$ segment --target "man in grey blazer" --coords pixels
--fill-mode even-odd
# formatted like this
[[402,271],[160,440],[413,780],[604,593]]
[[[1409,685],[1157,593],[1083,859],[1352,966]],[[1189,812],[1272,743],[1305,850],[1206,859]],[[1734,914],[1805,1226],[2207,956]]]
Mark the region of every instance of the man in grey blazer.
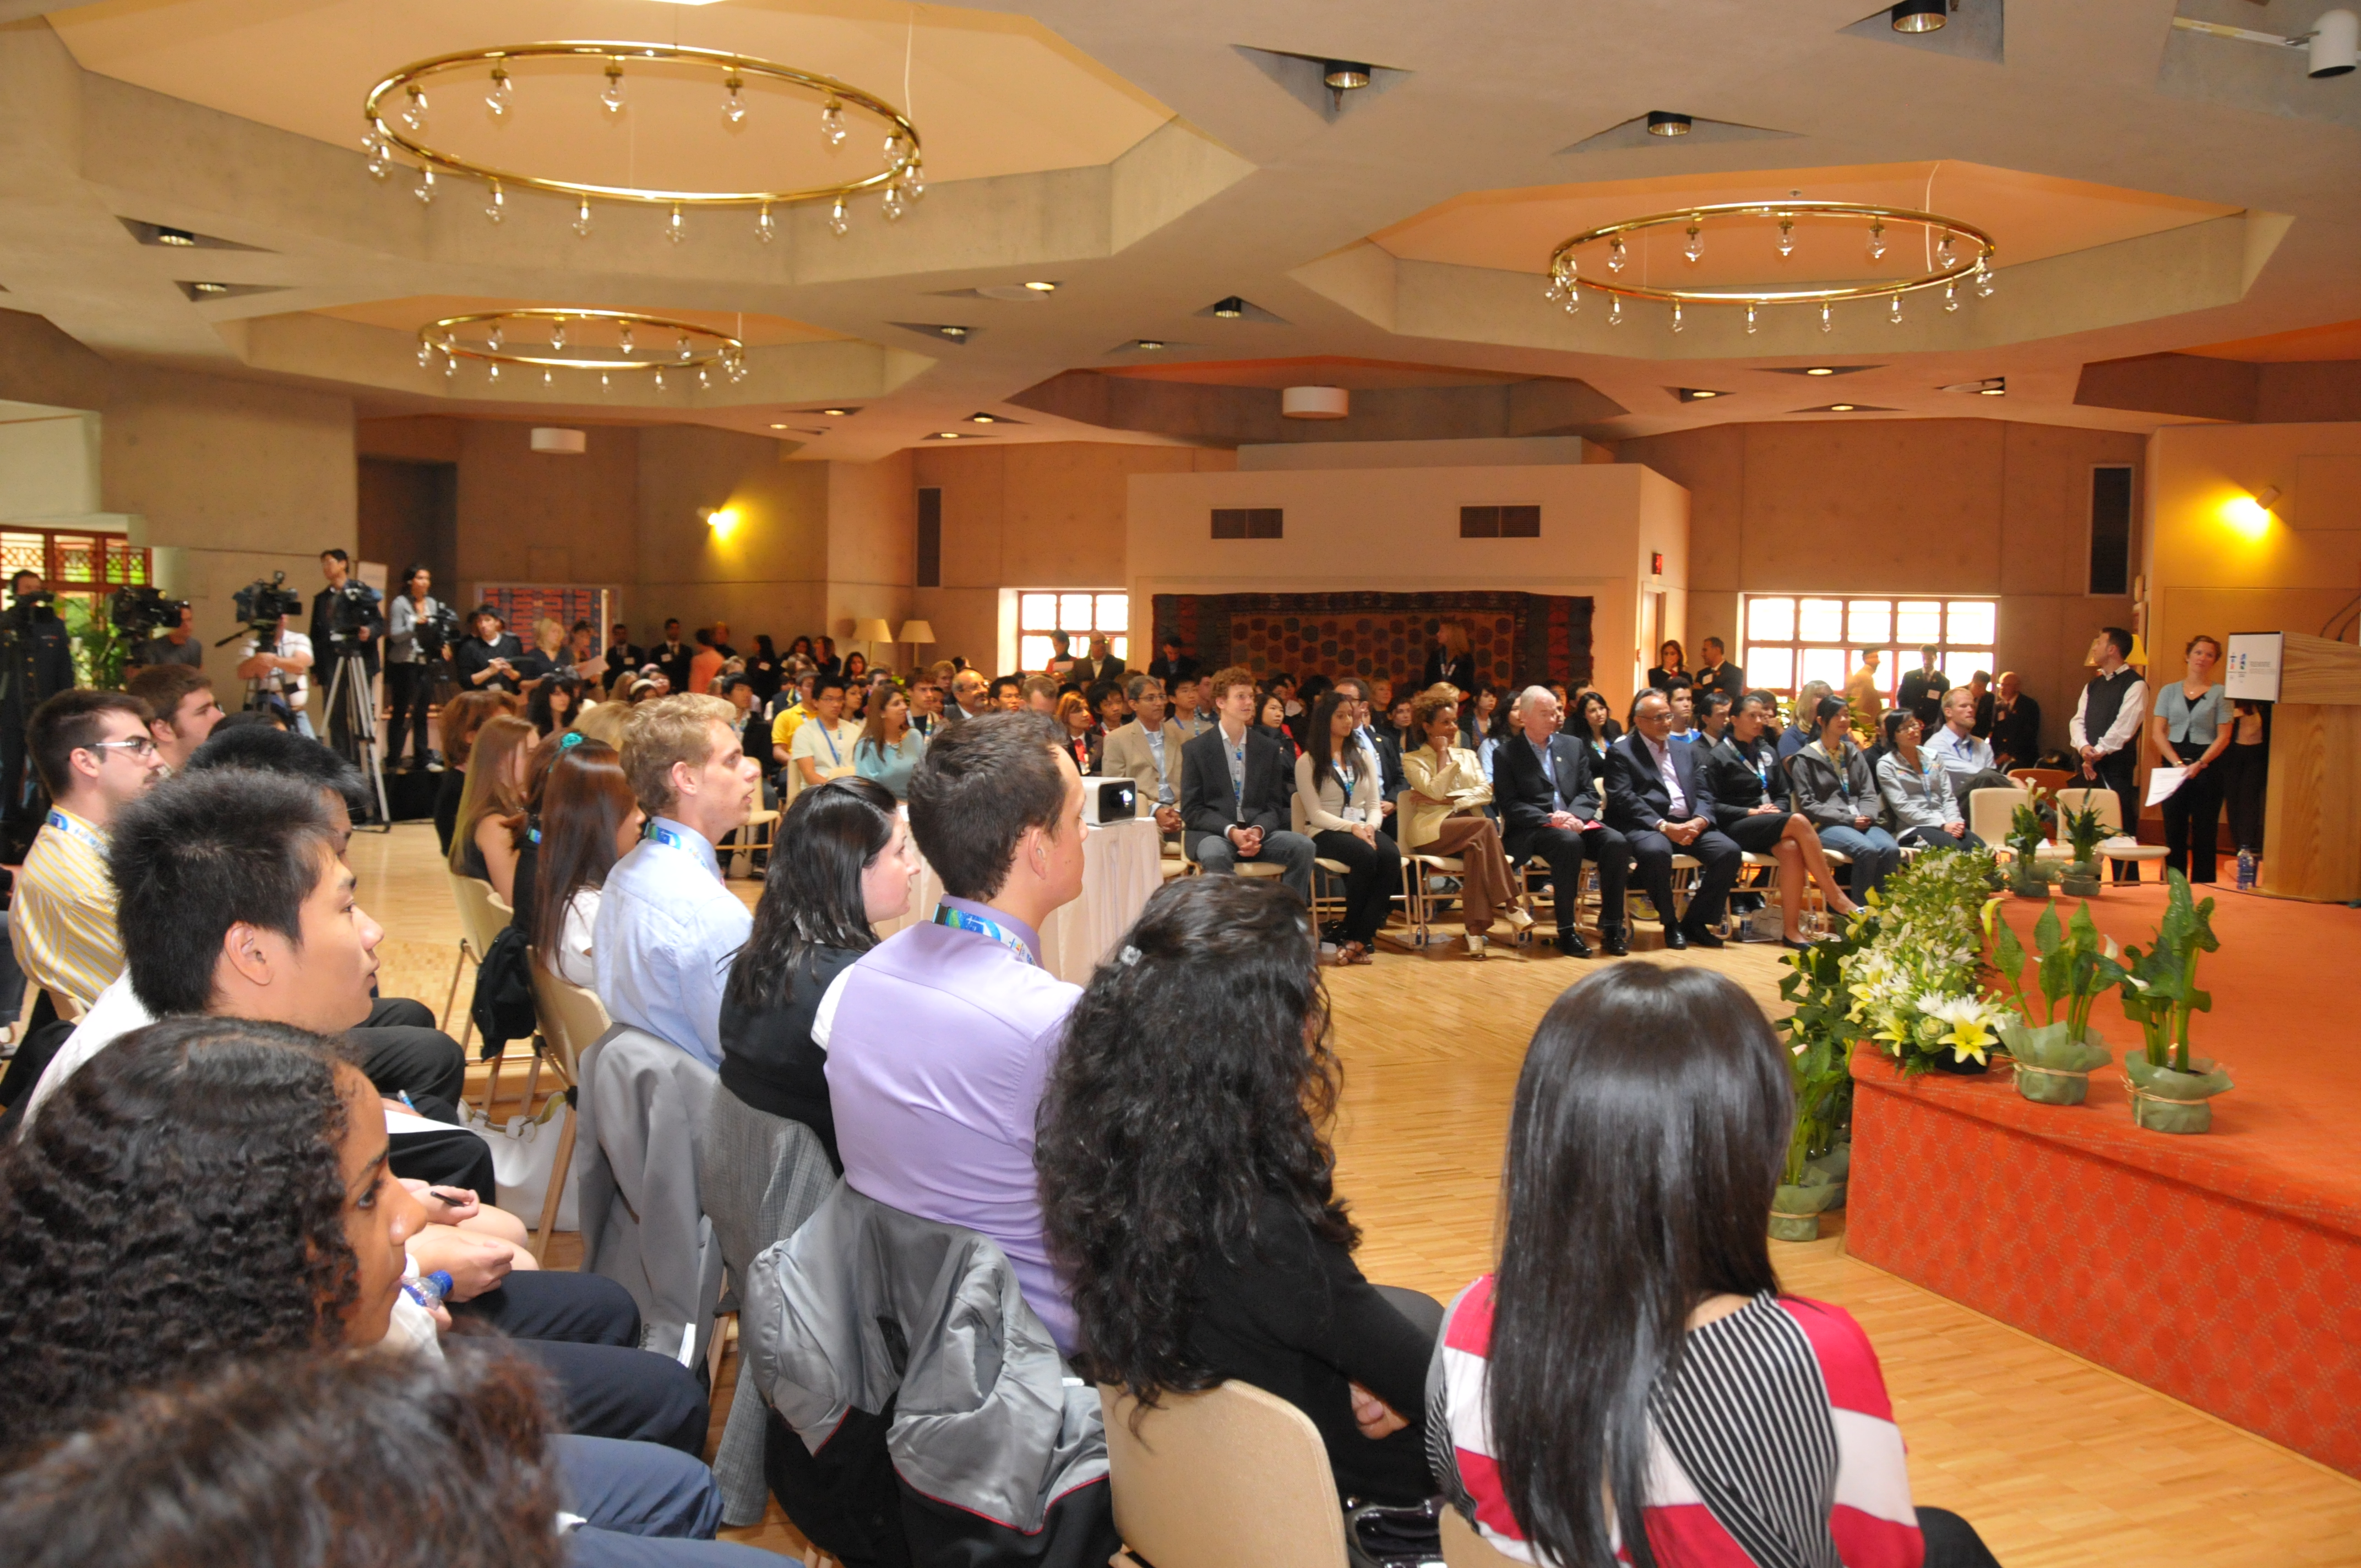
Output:
[[1159,682],[1143,674],[1131,676],[1125,692],[1134,713],[1133,720],[1110,731],[1104,741],[1102,768],[1105,776],[1130,778],[1136,783],[1138,814],[1153,815],[1162,833],[1178,834],[1182,822],[1177,807],[1180,772],[1180,750],[1190,737],[1181,726],[1166,717],[1165,696]]

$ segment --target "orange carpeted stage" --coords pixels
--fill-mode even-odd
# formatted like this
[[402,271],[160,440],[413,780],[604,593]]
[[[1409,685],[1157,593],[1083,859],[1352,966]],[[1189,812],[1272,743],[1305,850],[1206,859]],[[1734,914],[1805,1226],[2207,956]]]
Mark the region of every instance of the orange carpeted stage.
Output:
[[[2181,1137],[2134,1129],[2119,1066],[2094,1071],[2086,1105],[2057,1108],[2019,1098],[2007,1076],[1898,1078],[1883,1057],[1861,1051],[1851,1065],[1857,1093],[1846,1246],[1853,1255],[2339,1469],[2361,1476],[2361,910],[2243,895],[2224,883],[2213,889],[2221,951],[2203,959],[2198,980],[2214,1002],[2192,1029],[2192,1046],[2227,1067],[2237,1088],[2215,1100],[2213,1132]],[[2154,881],[2091,901],[2094,918],[2107,936],[2145,947],[2163,908],[2163,891]],[[2120,1053],[2140,1038],[2111,996],[2093,1014],[2094,1028]],[[2004,909],[2028,948],[2039,905],[2012,898]]]

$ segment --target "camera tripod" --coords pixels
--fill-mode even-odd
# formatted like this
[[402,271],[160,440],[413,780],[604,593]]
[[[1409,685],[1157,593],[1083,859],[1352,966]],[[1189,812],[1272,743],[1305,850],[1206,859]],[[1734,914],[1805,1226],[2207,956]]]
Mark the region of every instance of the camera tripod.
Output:
[[330,744],[344,752],[345,748],[338,744],[340,719],[343,738],[350,742],[346,757],[364,773],[371,788],[370,825],[379,831],[390,830],[391,817],[384,782],[375,709],[375,695],[365,657],[357,648],[335,650],[335,665],[327,695],[326,710]]

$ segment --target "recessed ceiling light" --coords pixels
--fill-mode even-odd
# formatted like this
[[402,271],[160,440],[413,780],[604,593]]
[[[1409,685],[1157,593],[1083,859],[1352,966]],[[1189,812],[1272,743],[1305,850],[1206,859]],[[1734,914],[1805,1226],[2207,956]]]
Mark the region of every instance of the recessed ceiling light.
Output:
[[848,417],[858,411],[852,409],[838,407],[823,408],[818,411],[825,416],[833,417]]
[[978,412],[968,416],[970,422],[974,422],[982,424],[990,424],[999,422],[997,417],[987,412]]
[[159,226],[156,232],[156,243],[174,247],[193,247],[196,243],[193,235],[187,231]]
[[1849,403],[1835,403],[1830,406],[1830,411],[1841,412],[1854,411],[1855,405]]
[[1367,63],[1331,60],[1323,62],[1323,83],[1333,92],[1337,93],[1367,87],[1370,82],[1371,68]]
[[778,431],[792,428],[785,422],[772,422],[769,426],[772,430]]
[[2006,389],[2004,384],[1995,384],[1979,389],[1979,395],[1991,396],[2005,396]]
[[1718,389],[1689,388],[1674,388],[1677,400],[1684,402],[1712,400],[1726,394]]
[[1993,396],[2005,396],[2006,388],[2004,377],[1993,377],[1944,385],[1939,389],[1950,392]]
[[957,440],[962,438],[962,433],[952,431],[938,433],[938,438],[948,441]]
[[1692,117],[1686,115],[1652,110],[1647,116],[1647,132],[1652,136],[1662,137],[1677,137],[1689,134],[1692,127]]
[[967,336],[970,329],[962,325],[944,324],[935,328],[939,334],[948,339],[960,340]]
[[1145,351],[1159,351],[1167,345],[1163,340],[1143,339],[1137,340],[1136,348]]
[[1216,317],[1225,319],[1237,319],[1245,314],[1245,302],[1241,297],[1232,296],[1217,302],[1212,312]]
[[1806,368],[1804,373],[1808,376],[1820,377],[1832,375],[1836,373],[1834,368],[1829,367],[1816,367]]
[[214,281],[194,281],[188,286],[196,292],[205,294],[216,294],[228,292],[228,284]]
[[1029,291],[1040,293],[1054,292],[1060,286],[1057,282],[1043,280],[1031,280],[1024,283],[1023,287]]
[[1925,33],[1940,29],[1948,23],[1947,7],[1949,0],[1899,0],[1890,9],[1891,26],[1894,31],[1905,33]]

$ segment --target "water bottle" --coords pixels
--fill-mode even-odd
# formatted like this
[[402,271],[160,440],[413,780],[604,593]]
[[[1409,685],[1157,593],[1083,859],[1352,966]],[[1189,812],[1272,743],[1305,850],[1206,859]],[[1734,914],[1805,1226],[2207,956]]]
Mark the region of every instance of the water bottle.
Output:
[[2257,859],[2254,850],[2250,848],[2241,847],[2237,858],[2236,886],[2241,891],[2252,890],[2256,885],[2257,875]]
[[431,1311],[446,1299],[453,1286],[453,1277],[447,1271],[435,1270],[414,1281],[404,1279],[403,1288],[418,1304]]

